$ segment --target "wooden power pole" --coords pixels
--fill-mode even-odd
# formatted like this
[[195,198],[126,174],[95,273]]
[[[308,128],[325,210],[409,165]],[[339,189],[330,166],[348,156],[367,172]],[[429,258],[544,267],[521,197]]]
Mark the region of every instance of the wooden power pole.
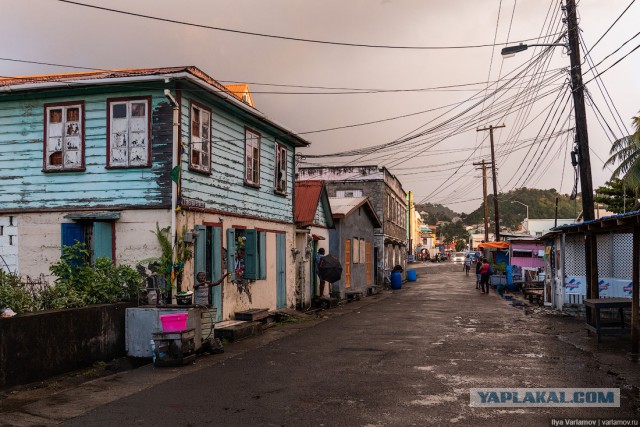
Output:
[[[584,86],[582,78],[580,53],[579,32],[575,0],[566,0],[566,11],[568,46],[571,69],[571,77],[573,101],[575,113],[576,140],[578,148],[578,164],[580,175],[583,221],[585,222],[595,219],[592,181],[587,126],[586,111],[584,95]],[[586,229],[585,250],[586,281],[587,289],[587,298],[599,298],[597,259],[597,242],[595,234]]]
[[483,173],[483,189],[484,211],[484,235],[485,237],[484,241],[487,242],[489,241],[488,234],[489,225],[488,223],[489,213],[487,197],[487,175],[486,164],[484,160],[480,163],[473,163],[474,166],[481,166]]
[[503,128],[505,127],[504,123],[503,125],[495,126],[490,125],[490,126],[486,128],[482,128],[477,130],[479,132],[488,130],[490,134],[491,156],[491,163],[493,184],[494,202],[495,230],[495,241],[500,241],[500,224],[499,219],[498,198],[497,183],[495,163],[494,141],[493,134],[493,129]]

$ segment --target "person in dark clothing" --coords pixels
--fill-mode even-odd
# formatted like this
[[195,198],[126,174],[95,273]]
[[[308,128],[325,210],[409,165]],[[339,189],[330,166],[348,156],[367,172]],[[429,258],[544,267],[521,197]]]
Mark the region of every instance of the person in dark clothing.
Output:
[[476,289],[480,289],[481,280],[481,276],[480,271],[483,261],[482,258],[478,258],[480,259],[477,259],[476,264],[475,271],[476,269]]
[[319,290],[318,297],[323,299],[325,286],[326,281],[320,272],[320,266],[323,259],[325,255],[325,248],[321,248],[317,251],[315,262],[316,268],[316,272],[318,276],[319,280]]

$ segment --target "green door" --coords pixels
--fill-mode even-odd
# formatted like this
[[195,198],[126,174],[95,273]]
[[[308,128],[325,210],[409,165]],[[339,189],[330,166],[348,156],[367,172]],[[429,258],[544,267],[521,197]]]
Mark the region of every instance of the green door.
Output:
[[286,308],[286,255],[285,251],[286,247],[285,242],[286,235],[282,233],[278,233],[276,236],[276,265],[277,309]]

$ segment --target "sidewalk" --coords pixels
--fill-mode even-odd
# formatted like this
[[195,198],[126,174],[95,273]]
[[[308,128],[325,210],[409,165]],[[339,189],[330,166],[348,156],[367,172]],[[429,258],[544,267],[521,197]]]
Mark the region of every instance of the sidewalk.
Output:
[[125,371],[78,383],[78,377],[92,369],[67,374],[44,382],[49,385],[41,388],[39,384],[23,387],[17,387],[7,395],[0,398],[0,427],[11,426],[51,426],[82,415],[98,407],[142,391],[184,375],[202,370],[240,356],[245,353],[262,347],[272,342],[315,326],[329,319],[336,318],[389,297],[389,293],[383,293],[331,309],[318,312],[316,316],[310,315],[308,320],[280,324],[266,330],[260,335],[225,345],[223,354],[199,356],[194,364],[175,368],[156,368],[150,363],[135,369]]

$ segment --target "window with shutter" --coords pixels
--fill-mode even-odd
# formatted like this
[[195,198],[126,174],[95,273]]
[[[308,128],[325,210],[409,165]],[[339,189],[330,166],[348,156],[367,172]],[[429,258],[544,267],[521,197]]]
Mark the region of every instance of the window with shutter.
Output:
[[276,145],[275,180],[275,191],[282,194],[286,194],[287,190],[287,149],[284,145],[278,144]]
[[246,129],[245,132],[245,184],[258,187],[260,184],[260,135],[256,132]]
[[193,170],[206,173],[211,173],[211,110],[192,102],[191,106],[190,158],[189,167]]
[[108,149],[107,153],[108,159],[108,167],[114,168],[141,167],[150,166],[150,154],[151,150],[150,135],[150,98],[137,98],[133,99],[108,99]]
[[43,163],[45,171],[73,171],[84,170],[84,103],[79,101],[74,103],[52,104],[45,105],[45,119],[44,158]]

